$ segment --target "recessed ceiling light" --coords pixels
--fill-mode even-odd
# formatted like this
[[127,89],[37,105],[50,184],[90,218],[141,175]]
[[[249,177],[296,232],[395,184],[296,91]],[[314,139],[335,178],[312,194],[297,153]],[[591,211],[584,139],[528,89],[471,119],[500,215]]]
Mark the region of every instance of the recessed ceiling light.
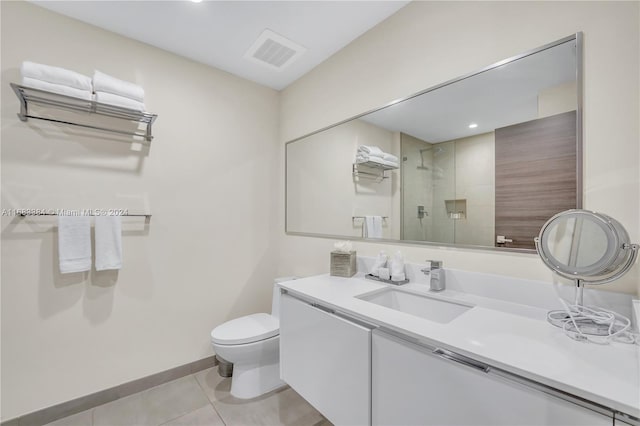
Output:
[[478,126],[478,124],[474,123],[470,123],[468,127],[472,129],[475,128],[479,127]]
[[195,3],[199,3],[203,1],[201,0],[190,0]]

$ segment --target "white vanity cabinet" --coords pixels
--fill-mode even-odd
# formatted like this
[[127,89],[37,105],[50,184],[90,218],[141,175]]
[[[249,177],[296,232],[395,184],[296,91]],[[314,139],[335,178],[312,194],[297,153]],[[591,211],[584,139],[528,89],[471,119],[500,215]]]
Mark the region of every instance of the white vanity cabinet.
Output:
[[326,309],[295,298],[283,293],[280,303],[280,336],[281,378],[334,424],[339,425],[371,425],[371,389],[370,382],[371,360],[371,329],[340,316]]
[[486,370],[486,366],[464,357],[413,343],[376,329],[372,337],[372,425],[419,425],[423,426],[434,425],[567,425],[612,426],[612,417],[569,402]]

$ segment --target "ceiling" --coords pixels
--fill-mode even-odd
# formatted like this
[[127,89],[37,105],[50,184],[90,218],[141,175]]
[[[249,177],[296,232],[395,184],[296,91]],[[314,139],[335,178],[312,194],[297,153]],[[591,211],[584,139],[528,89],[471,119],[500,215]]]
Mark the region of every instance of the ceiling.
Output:
[[[506,126],[531,120],[538,118],[538,106],[539,94],[547,89],[556,88],[576,80],[576,49],[574,40],[562,44],[465,79],[403,102],[398,103],[366,115],[359,119],[391,131],[402,132],[413,136],[430,143],[437,143],[484,133]],[[477,124],[476,128],[468,128],[471,123]]]
[[[409,1],[205,1],[199,3],[185,1],[30,1],[35,4],[50,10],[223,70],[277,90],[283,89],[361,35],[406,5]],[[307,49],[297,59],[283,69],[277,70],[242,57],[266,28]]]

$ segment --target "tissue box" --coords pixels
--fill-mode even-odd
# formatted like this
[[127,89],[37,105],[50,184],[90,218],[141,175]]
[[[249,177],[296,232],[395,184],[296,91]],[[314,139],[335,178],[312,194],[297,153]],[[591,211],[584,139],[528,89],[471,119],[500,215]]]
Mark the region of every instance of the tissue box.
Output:
[[346,277],[350,277],[356,274],[357,270],[356,263],[356,251],[344,252],[333,251],[330,255],[331,262],[330,263],[330,275],[333,276]]

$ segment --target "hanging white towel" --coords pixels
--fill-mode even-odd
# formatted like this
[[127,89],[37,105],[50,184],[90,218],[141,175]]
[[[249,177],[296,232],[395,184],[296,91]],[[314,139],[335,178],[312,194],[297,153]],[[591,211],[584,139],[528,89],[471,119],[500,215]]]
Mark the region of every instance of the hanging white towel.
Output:
[[122,267],[122,253],[121,230],[121,216],[96,216],[95,223],[96,271],[119,269]]
[[101,91],[129,98],[140,102],[144,102],[144,89],[140,86],[130,82],[122,80],[116,78],[96,70],[93,76],[93,90],[96,92]]
[[86,216],[66,216],[60,215],[58,218],[58,246],[59,268],[61,273],[69,273],[87,271],[91,270],[91,252],[90,217]]
[[28,77],[22,77],[22,85],[33,88],[73,97],[91,101],[93,97],[91,91],[86,90],[82,90],[68,86],[59,84],[56,84]]
[[92,85],[91,78],[73,71],[62,68],[27,61],[23,61],[21,68],[21,72],[22,76],[43,81],[50,83],[66,86],[80,90],[92,92]]
[[365,216],[364,227],[364,238],[383,238],[382,229],[382,216]]
[[125,97],[105,92],[96,91],[95,96],[97,102],[121,107],[130,109],[142,112],[146,109],[144,104],[135,100]]

